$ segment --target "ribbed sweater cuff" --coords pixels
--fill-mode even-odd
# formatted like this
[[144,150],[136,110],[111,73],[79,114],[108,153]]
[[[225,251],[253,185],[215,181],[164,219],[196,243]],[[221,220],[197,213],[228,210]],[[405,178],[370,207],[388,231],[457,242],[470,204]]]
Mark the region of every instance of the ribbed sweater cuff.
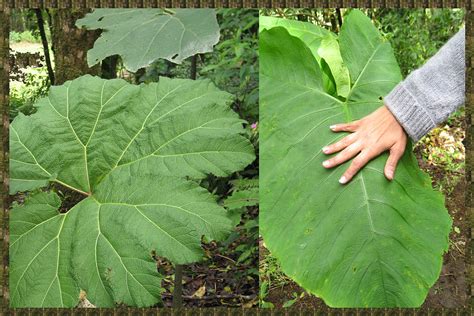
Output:
[[408,90],[404,88],[403,83],[399,83],[384,99],[385,104],[405,130],[412,140],[416,142],[432,129],[435,125],[425,109],[421,106],[418,103]]

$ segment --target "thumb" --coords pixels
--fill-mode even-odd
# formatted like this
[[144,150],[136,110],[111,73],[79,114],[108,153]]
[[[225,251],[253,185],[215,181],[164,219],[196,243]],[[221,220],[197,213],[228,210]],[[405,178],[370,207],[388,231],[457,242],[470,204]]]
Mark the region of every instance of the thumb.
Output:
[[403,155],[404,151],[404,147],[395,145],[390,149],[390,153],[389,158],[388,158],[384,169],[384,173],[386,177],[388,180],[392,180],[394,177],[395,172],[398,162]]

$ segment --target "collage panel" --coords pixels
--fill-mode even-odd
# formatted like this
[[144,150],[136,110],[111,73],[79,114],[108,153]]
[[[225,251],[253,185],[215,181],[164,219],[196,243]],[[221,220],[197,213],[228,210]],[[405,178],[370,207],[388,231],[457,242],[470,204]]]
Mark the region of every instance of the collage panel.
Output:
[[260,232],[262,239],[260,268],[261,288],[260,306],[265,308],[282,307],[390,308],[401,307],[451,308],[469,306],[467,263],[469,234],[468,209],[465,204],[467,185],[465,178],[465,103],[464,9],[261,9],[259,28],[261,143],[261,201]]
[[123,2],[18,1],[0,2],[0,102],[3,112],[2,140],[3,209],[2,224],[3,258],[1,315],[97,314],[172,315],[291,315],[472,314],[471,220],[470,105],[472,98],[472,6],[466,3],[368,2],[333,3],[325,1],[305,2],[167,2],[130,0]]
[[9,212],[9,304],[11,308],[188,307],[252,307],[258,304],[258,29],[258,9],[16,9],[10,11],[10,42],[12,66],[10,74],[10,120],[9,177],[11,208]]

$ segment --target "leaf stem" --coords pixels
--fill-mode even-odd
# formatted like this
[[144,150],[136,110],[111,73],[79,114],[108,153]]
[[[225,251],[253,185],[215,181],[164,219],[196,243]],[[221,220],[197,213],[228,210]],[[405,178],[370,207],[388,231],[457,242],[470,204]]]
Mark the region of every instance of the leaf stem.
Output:
[[166,8],[162,8],[162,10],[166,13],[171,14],[169,15],[174,15],[176,12],[172,10]]
[[348,105],[348,103],[347,101],[342,104],[343,111],[345,115],[346,122],[348,123],[352,121],[353,120],[352,116],[351,111]]
[[58,183],[70,189],[85,195],[88,196],[92,195],[91,194],[90,192],[86,192],[76,188],[72,187],[72,186],[65,183],[59,180],[56,179],[54,180],[53,181]]

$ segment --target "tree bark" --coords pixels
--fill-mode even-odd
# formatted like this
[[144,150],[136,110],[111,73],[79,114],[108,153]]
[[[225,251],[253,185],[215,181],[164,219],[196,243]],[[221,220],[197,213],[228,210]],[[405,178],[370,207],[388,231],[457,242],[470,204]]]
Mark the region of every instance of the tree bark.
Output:
[[1,184],[2,201],[3,211],[1,215],[2,219],[0,228],[1,230],[0,237],[2,242],[1,253],[3,267],[1,275],[3,287],[1,292],[3,304],[8,304],[8,274],[7,270],[8,262],[8,254],[2,251],[8,251],[8,239],[6,238],[8,231],[8,210],[9,206],[8,183],[8,154],[9,145],[8,141],[9,121],[9,71],[10,67],[9,56],[9,35],[10,17],[8,12],[0,11],[0,103],[2,111],[2,115],[3,125],[1,130],[2,148],[0,156],[0,162],[2,178]]
[[100,71],[100,64],[90,68],[87,63],[87,51],[92,48],[95,41],[98,37],[101,31],[88,31],[84,29],[80,29],[75,26],[76,20],[83,17],[91,10],[79,9],[57,9],[52,13],[52,38],[55,61],[55,85],[63,84],[66,80],[71,80],[86,74],[98,75]]

